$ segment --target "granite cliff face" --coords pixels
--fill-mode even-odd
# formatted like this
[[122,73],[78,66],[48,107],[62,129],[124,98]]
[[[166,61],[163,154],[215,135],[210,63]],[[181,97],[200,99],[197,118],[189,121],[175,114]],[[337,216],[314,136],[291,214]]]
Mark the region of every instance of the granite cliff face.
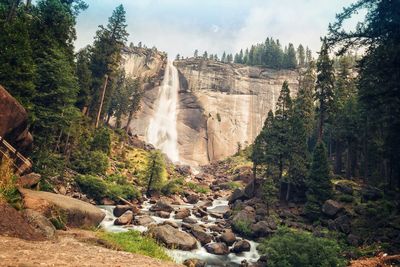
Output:
[[[222,159],[236,152],[239,144],[243,147],[252,142],[261,130],[268,111],[274,107],[284,80],[288,81],[293,94],[297,91],[298,83],[298,75],[296,71],[282,70],[276,70],[233,64],[229,64],[213,61],[192,58],[173,62],[179,72],[180,85],[177,123],[178,139],[178,146],[180,158],[183,163],[195,165],[207,163]],[[159,93],[159,87],[156,83],[154,87],[148,86],[143,101],[142,110],[137,114],[137,118],[130,125],[132,131],[145,139],[149,120],[154,113]],[[133,62],[129,65],[136,66],[140,63]],[[159,76],[164,71],[160,69]],[[137,60],[131,57],[132,62]]]
[[288,81],[293,94],[297,93],[298,81],[298,75],[296,71],[282,70],[275,70],[256,67],[252,67],[236,64],[229,64],[213,61],[198,59],[189,59],[174,62],[180,73],[181,87],[179,94],[180,102],[178,116],[178,140],[181,157],[188,162],[196,162],[202,164],[222,159],[235,153],[239,144],[243,147],[252,142],[261,130],[268,111],[273,108],[279,96],[279,92],[284,81]]

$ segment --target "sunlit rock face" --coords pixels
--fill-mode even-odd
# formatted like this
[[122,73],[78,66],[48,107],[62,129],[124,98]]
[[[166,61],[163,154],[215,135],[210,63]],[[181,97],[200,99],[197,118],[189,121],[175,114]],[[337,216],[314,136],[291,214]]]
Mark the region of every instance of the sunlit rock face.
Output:
[[[288,70],[276,70],[233,64],[227,64],[214,61],[198,59],[187,59],[174,62],[179,74],[179,86],[176,123],[179,160],[183,163],[194,165],[204,164],[221,159],[236,153],[239,142],[242,147],[251,144],[260,131],[269,110],[274,108],[283,83],[286,79],[294,96],[297,92],[298,86],[298,72]],[[154,75],[153,82],[146,85],[141,109],[130,126],[133,133],[137,134],[147,141],[150,122],[157,112],[160,96],[160,86],[162,82],[167,62],[166,57],[161,60],[149,57],[145,60],[142,56],[131,55],[125,65],[125,70],[133,76],[140,76],[150,72]],[[146,60],[151,60],[145,64]],[[159,63],[149,63],[154,61]]]
[[227,64],[213,61],[198,59],[189,59],[174,62],[180,74],[180,82],[178,122],[178,143],[180,155],[186,162],[203,164],[222,159],[236,153],[239,143],[242,147],[252,143],[261,130],[268,111],[275,108],[275,104],[278,99],[280,90],[284,81],[287,80],[294,96],[298,89],[298,72],[288,70],[276,70],[232,64]]

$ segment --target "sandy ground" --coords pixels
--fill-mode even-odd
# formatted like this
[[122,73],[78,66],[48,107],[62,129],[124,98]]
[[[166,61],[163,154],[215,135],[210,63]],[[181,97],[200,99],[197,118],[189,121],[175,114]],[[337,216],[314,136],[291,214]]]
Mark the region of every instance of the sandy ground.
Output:
[[175,267],[182,266],[176,264],[157,260],[146,256],[108,249],[97,245],[91,244],[95,242],[93,235],[89,232],[76,230],[59,233],[58,238],[52,241],[29,241],[11,237],[0,236],[0,266],[19,266],[23,267],[40,266],[116,266],[129,266],[158,267],[162,266],[169,267]]

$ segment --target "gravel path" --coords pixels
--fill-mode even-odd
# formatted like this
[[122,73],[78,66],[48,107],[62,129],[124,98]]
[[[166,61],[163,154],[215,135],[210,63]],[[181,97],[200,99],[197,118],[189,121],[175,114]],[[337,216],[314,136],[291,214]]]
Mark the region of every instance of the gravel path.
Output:
[[69,231],[65,233],[60,233],[57,239],[52,241],[28,241],[16,238],[0,236],[0,266],[22,266],[26,267],[37,266],[77,266],[128,266],[159,267],[163,266],[168,267],[178,267],[179,265],[173,263],[160,261],[146,256],[117,251],[94,245],[84,241],[90,240],[93,235],[89,232],[83,231]]

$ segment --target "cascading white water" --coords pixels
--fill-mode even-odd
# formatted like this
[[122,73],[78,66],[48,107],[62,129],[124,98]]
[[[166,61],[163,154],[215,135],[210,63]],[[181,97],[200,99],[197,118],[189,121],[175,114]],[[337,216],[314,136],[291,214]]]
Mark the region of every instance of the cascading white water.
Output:
[[147,132],[147,141],[162,151],[174,162],[179,162],[179,154],[177,144],[177,130],[176,126],[177,114],[177,107],[179,84],[179,79],[178,72],[172,62],[168,62],[164,76],[164,79],[161,87],[156,110],[154,116],[150,120],[149,126]]

